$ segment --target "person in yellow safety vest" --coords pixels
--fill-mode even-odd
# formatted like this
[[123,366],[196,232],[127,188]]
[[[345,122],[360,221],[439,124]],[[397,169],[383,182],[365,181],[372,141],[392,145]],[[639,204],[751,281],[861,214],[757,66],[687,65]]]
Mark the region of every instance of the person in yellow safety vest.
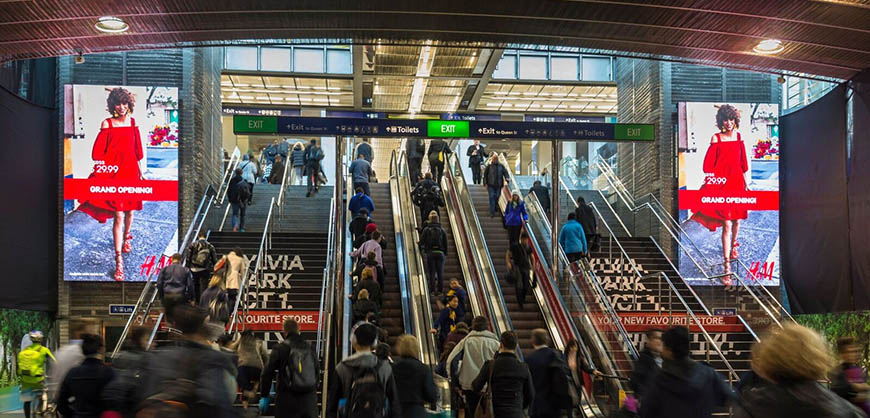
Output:
[[32,331],[28,334],[32,344],[21,351],[18,356],[18,374],[21,380],[20,391],[20,398],[24,405],[24,413],[26,418],[31,418],[31,404],[35,397],[36,391],[42,390],[42,385],[45,379],[45,367],[46,357],[50,357],[55,362],[55,358],[49,349],[42,345],[44,342],[44,334],[40,331]]

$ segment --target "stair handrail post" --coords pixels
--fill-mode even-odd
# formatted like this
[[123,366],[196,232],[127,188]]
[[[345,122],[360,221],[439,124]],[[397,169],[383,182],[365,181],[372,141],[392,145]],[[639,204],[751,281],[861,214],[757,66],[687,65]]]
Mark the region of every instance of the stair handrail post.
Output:
[[161,312],[158,317],[156,321],[155,325],[151,332],[149,334],[149,338],[146,347],[151,347],[162,322],[165,316],[165,312]]
[[150,288],[154,273],[152,271],[148,277],[138,298],[133,310],[128,318],[121,335],[112,352],[110,357],[114,359],[117,355],[127,336],[132,325],[134,319],[138,314],[142,304],[145,300],[145,296]]
[[285,194],[287,178],[289,177],[288,173],[293,171],[293,168],[291,167],[288,168],[287,163],[285,163],[284,173],[282,175],[281,188],[279,192],[278,203],[279,210],[278,215],[279,218],[283,219],[284,206]]
[[[269,231],[269,227],[273,214],[273,210],[275,206],[275,197],[272,197],[271,199],[264,230],[262,234],[255,264],[253,275],[258,287],[260,281],[257,276],[261,271],[266,251],[266,242]],[[248,268],[245,272],[235,301],[230,323],[229,330],[237,332],[240,324],[244,327],[243,321],[238,321],[239,308],[241,300],[247,296],[249,284],[249,273],[250,263],[248,263]],[[247,302],[243,305],[243,312],[247,312]]]
[[241,159],[241,153],[237,146],[234,150],[224,175],[222,179],[221,187],[218,193],[219,197],[218,202],[219,206],[223,204],[227,195],[230,180]]
[[[214,194],[212,185],[208,184],[204,193],[193,216],[179,247],[181,253],[184,255],[193,237],[195,237],[194,232],[196,225],[202,225],[197,221],[204,207],[206,206],[207,199]],[[182,257],[185,262],[187,257]],[[198,228],[196,228],[196,229],[198,233]]]

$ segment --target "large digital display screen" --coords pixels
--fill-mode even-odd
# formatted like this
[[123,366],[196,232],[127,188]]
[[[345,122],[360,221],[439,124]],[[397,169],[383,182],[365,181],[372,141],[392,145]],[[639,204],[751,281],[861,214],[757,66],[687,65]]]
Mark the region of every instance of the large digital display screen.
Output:
[[681,275],[694,284],[711,284],[703,272],[711,276],[732,272],[748,282],[774,286],[779,284],[779,139],[778,128],[779,106],[775,104],[729,103],[704,103],[692,102],[679,104],[679,190],[678,194],[680,221],[687,234],[680,237],[682,246],[679,259]]
[[177,88],[158,87],[85,85],[66,85],[64,91],[64,132],[63,136],[64,164],[63,194],[64,206],[64,279],[74,281],[142,281],[168,262],[169,256],[177,251],[178,231],[178,173],[179,117]]

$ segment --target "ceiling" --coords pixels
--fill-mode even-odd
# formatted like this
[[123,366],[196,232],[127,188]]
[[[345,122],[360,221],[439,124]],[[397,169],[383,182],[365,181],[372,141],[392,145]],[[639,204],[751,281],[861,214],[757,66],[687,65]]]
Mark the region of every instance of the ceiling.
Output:
[[[485,42],[497,45],[512,43],[574,46],[610,55],[663,58],[696,63],[778,73],[803,74],[845,79],[870,66],[870,0],[787,0],[771,1],[745,0],[548,0],[499,2],[496,9],[491,2],[475,1],[372,0],[363,2],[327,0],[282,1],[198,0],[157,0],[142,2],[47,0],[0,0],[0,61],[25,58],[147,48],[229,44],[234,40],[267,40],[276,44],[291,39],[312,39],[322,44],[326,38],[345,43],[374,44],[378,38],[386,43],[412,45],[397,48],[375,77],[412,71],[427,38],[463,47]],[[99,34],[93,26],[98,16],[117,15],[129,23],[131,31],[120,35]],[[458,51],[455,57],[445,54],[435,59],[432,74],[468,71],[462,60],[469,54]],[[751,48],[764,38],[782,39],[786,50],[774,56],[755,54]],[[434,94],[422,106],[441,107],[446,105]],[[400,82],[389,81],[404,93],[410,87]],[[458,88],[438,82],[436,88]],[[384,98],[384,107],[391,107],[389,98]]]
[[221,80],[222,102],[230,104],[254,104],[288,106],[347,107],[353,107],[352,79],[271,76],[249,75],[237,75],[223,74]]

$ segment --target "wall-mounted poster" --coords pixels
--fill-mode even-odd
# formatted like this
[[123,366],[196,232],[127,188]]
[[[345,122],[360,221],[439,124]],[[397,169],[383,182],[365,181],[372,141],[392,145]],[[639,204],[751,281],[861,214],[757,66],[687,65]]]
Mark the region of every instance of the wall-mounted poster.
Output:
[[733,272],[748,282],[773,286],[779,284],[779,142],[778,127],[779,105],[773,104],[726,103],[679,103],[679,198],[680,221],[687,234],[681,237],[680,272],[684,278],[696,284],[712,284],[706,278]]
[[176,251],[178,228],[178,144],[178,88],[87,85],[66,85],[65,90],[64,117],[64,175],[63,188],[64,210],[64,279],[76,281],[141,281],[167,263],[170,255]]

